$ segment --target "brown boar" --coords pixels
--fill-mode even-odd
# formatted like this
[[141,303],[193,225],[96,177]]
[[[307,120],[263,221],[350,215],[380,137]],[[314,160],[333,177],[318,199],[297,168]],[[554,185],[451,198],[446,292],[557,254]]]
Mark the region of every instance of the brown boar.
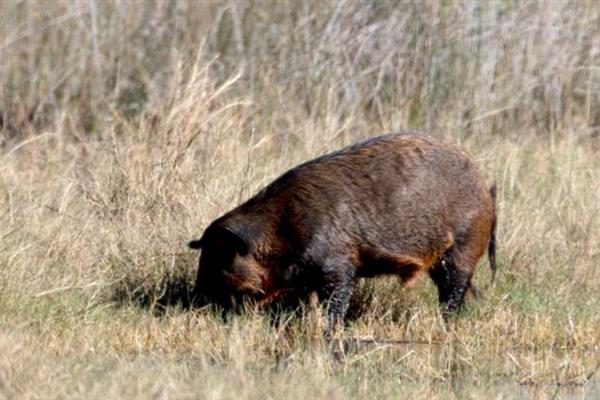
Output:
[[345,315],[356,278],[386,274],[397,275],[406,283],[426,271],[437,286],[445,317],[459,308],[467,292],[474,290],[471,281],[477,262],[488,246],[489,263],[495,271],[495,188],[489,189],[468,155],[456,147],[434,138],[414,133],[395,133],[372,138],[304,163],[288,171],[244,203],[212,222],[199,240],[190,242],[190,248],[202,249],[194,294],[198,304],[215,303],[227,309],[248,298],[260,303],[268,303],[283,295],[306,296],[315,292],[327,305],[328,327],[333,328]]

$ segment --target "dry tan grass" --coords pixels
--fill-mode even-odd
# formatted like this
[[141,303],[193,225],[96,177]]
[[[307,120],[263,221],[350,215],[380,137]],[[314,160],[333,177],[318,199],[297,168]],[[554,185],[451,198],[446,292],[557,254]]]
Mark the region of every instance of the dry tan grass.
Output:
[[[597,396],[600,391],[600,274],[600,162],[598,138],[600,101],[600,10],[594,2],[560,3],[521,3],[372,5],[355,3],[260,4],[230,3],[200,7],[191,2],[119,3],[115,2],[0,2],[0,132],[0,398],[307,398],[544,398]],[[210,221],[298,162],[367,136],[404,127],[419,127],[469,148],[487,176],[499,186],[499,274],[496,286],[489,286],[490,271],[484,259],[475,277],[485,296],[447,326],[440,320],[434,287],[425,279],[406,289],[389,277],[361,283],[353,304],[355,316],[345,332],[346,338],[375,338],[376,343],[347,341],[346,362],[336,362],[311,321],[300,313],[281,312],[272,316],[252,310],[225,323],[210,311],[185,309],[197,257],[185,247]]]

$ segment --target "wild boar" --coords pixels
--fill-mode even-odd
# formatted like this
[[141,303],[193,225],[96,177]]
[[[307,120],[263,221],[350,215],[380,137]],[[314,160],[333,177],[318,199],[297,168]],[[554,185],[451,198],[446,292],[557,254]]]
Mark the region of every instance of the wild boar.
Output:
[[226,309],[237,306],[245,298],[261,303],[269,303],[285,294],[303,297],[316,292],[320,301],[325,300],[329,329],[334,328],[344,318],[356,278],[386,274],[399,276],[403,282],[409,282],[426,271],[437,285],[444,318],[460,307],[467,292],[473,290],[471,280],[477,263],[487,247],[491,267],[495,272],[495,187],[489,189],[469,156],[457,147],[438,139],[413,132],[403,132],[374,137],[304,163],[289,170],[244,203],[223,215],[210,224],[200,239],[188,243],[192,249],[202,249],[194,294],[197,304],[215,303]]

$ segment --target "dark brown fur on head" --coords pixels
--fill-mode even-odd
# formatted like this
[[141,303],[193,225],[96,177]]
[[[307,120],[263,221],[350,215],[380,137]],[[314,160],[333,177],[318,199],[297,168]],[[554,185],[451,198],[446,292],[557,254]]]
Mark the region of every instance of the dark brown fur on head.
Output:
[[321,300],[327,301],[330,327],[345,315],[355,278],[391,274],[409,282],[427,272],[438,287],[439,299],[446,314],[456,310],[472,287],[471,280],[477,262],[487,247],[493,262],[495,216],[494,191],[490,191],[470,158],[458,148],[428,136],[406,133],[376,137],[302,164],[288,171],[246,202],[217,219],[208,227],[200,240],[191,242],[189,247],[202,249],[195,292],[200,302],[209,301],[228,307],[246,297],[261,303],[272,301],[285,293],[301,296],[316,292]]

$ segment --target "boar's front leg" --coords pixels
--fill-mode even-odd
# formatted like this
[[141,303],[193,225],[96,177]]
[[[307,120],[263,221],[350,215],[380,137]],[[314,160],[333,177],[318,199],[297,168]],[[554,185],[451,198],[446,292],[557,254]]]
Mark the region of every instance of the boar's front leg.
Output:
[[328,266],[323,269],[324,275],[324,284],[322,290],[322,295],[327,303],[327,326],[325,334],[327,338],[331,338],[335,334],[343,327],[344,318],[347,311],[354,286],[355,269],[350,263],[344,262],[339,262]]

